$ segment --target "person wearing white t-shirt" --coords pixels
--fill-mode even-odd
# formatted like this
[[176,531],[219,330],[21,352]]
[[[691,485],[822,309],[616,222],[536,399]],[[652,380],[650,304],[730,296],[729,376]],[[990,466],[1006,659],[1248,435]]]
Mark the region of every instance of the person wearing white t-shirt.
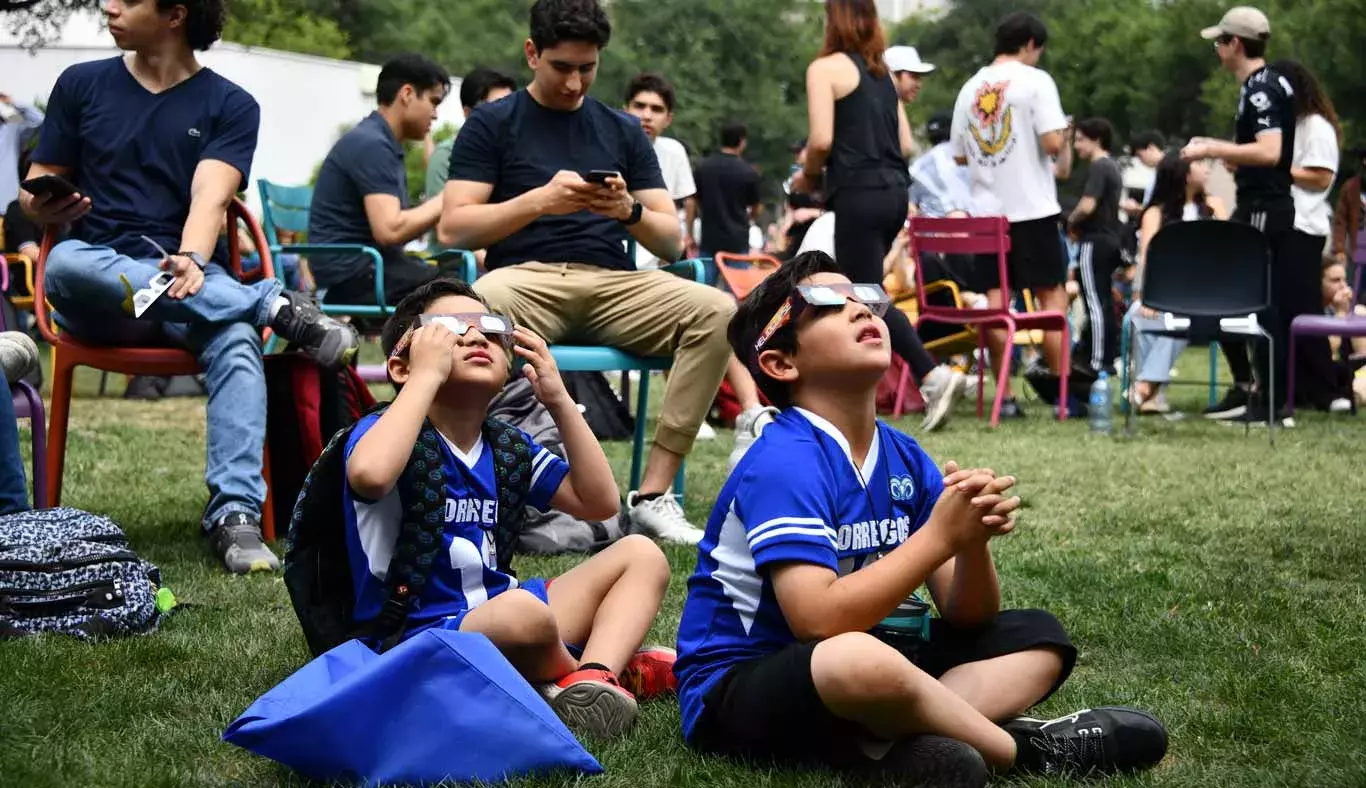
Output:
[[[960,91],[955,106],[951,136],[958,163],[968,166],[975,215],[1004,215],[1009,221],[1011,247],[1007,256],[1008,277],[1015,291],[1029,287],[1040,310],[1065,312],[1069,304],[1065,289],[1067,258],[1060,230],[1061,211],[1055,181],[1071,175],[1071,120],[1063,111],[1055,81],[1037,66],[1048,37],[1047,27],[1037,17],[1021,11],[1005,16],[996,29],[995,59],[969,79]],[[994,255],[978,257],[985,278],[998,285],[988,290],[988,299],[994,308],[1003,305]],[[1044,344],[1045,361],[1055,373],[1061,371],[1062,338],[1059,332],[1048,332]],[[1001,418],[1017,418],[1023,415],[1006,382]],[[994,331],[990,335],[993,364],[998,370],[1004,351],[1004,332]]]
[[[693,200],[697,190],[687,152],[682,143],[675,139],[659,136],[672,124],[676,93],[671,83],[661,74],[640,73],[629,82],[625,95],[625,111],[640,120],[642,128],[652,143],[668,193],[676,204]],[[738,462],[766,425],[771,422],[776,410],[762,405],[756,384],[747,369],[732,356],[728,364],[726,377],[734,392],[741,411],[736,421],[736,443],[731,458],[731,466]],[[637,243],[636,258],[637,268],[657,268],[660,261]],[[683,236],[685,254],[694,255],[696,248],[688,221],[683,221]],[[698,439],[709,440],[716,437],[715,431],[705,421],[698,433]]]
[[[1289,248],[1297,284],[1293,291],[1298,297],[1288,306],[1293,312],[1288,321],[1301,314],[1320,314],[1323,308],[1318,291],[1312,291],[1308,284],[1318,276],[1331,230],[1332,210],[1328,200],[1339,162],[1339,130],[1337,113],[1315,77],[1303,64],[1293,60],[1282,60],[1271,65],[1271,69],[1288,80],[1293,91],[1292,98],[1296,123],[1290,172],[1292,180],[1291,193],[1295,215]],[[1321,410],[1328,410],[1338,393],[1338,372],[1334,367],[1329,341],[1324,337],[1300,337],[1295,340],[1297,400]]]

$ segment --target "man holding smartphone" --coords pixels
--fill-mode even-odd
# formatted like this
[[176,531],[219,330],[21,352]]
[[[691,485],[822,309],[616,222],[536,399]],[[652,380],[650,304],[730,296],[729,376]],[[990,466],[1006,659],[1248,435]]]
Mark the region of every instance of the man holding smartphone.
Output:
[[[196,61],[195,50],[205,50],[220,37],[224,16],[221,0],[189,0],[172,6],[111,0],[104,7],[110,33],[126,55],[72,65],[60,75],[49,98],[47,119],[27,177],[50,185],[21,191],[20,207],[40,225],[72,225],[67,239],[53,247],[46,262],[44,287],[62,328],[84,342],[128,346],[174,343],[198,355],[208,391],[206,480],[210,497],[201,523],[216,555],[235,573],[278,569],[278,558],[261,542],[260,517],[266,491],[262,473],[262,451],[266,433],[265,384],[259,334],[267,326],[326,366],[339,366],[354,357],[358,340],[353,330],[322,315],[312,304],[271,280],[243,286],[227,271],[226,245],[219,239],[226,211],[236,191],[244,187],[255,150],[259,118],[258,104],[244,90]],[[136,319],[131,308],[133,292],[145,288],[164,269],[175,274],[172,285]],[[75,185],[73,194],[53,177],[57,176]]]
[[637,119],[587,96],[612,29],[598,0],[538,0],[533,7],[525,53],[534,77],[529,87],[472,113],[453,146],[438,237],[443,245],[487,249],[486,274],[474,286],[494,307],[553,342],[572,337],[575,342],[606,345],[644,356],[673,356],[674,364],[640,489],[627,495],[631,518],[641,530],[659,538],[695,544],[703,533],[688,522],[668,489],[715,396],[731,354],[724,334],[735,304],[723,293],[662,271],[637,271],[632,253],[634,242],[666,262],[679,259],[681,231],[654,152]]

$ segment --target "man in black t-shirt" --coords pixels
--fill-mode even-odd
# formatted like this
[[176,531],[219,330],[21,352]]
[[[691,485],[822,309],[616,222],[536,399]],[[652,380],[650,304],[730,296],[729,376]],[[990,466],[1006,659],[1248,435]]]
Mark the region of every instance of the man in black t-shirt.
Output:
[[1256,344],[1257,377],[1263,387],[1274,378],[1275,403],[1249,396],[1255,385],[1246,342],[1227,337],[1220,340],[1236,383],[1219,403],[1206,411],[1206,417],[1265,423],[1269,407],[1280,408],[1285,402],[1289,325],[1295,315],[1318,310],[1318,268],[1294,270],[1292,233],[1294,217],[1290,172],[1294,145],[1295,120],[1291,86],[1285,78],[1266,66],[1265,52],[1271,29],[1265,15],[1253,7],[1230,8],[1217,25],[1202,30],[1202,37],[1212,41],[1223,68],[1237,75],[1242,85],[1236,120],[1235,142],[1196,137],[1180,153],[1187,162],[1215,157],[1236,166],[1237,207],[1231,219],[1253,225],[1266,234],[1272,257],[1271,309],[1263,316],[1263,327],[1274,337],[1274,361],[1264,342]]
[[1114,130],[1106,119],[1092,118],[1077,124],[1074,145],[1078,157],[1089,162],[1089,171],[1082,198],[1068,217],[1070,232],[1080,240],[1078,272],[1087,313],[1087,324],[1079,338],[1076,360],[1088,365],[1093,372],[1112,371],[1119,347],[1119,331],[1112,290],[1113,273],[1122,265],[1119,210],[1123,186],[1121,171],[1110,155]]
[[[720,151],[703,159],[696,169],[697,201],[701,219],[701,238],[699,243],[703,257],[712,257],[719,252],[746,254],[750,252],[749,231],[751,222],[757,219],[760,211],[759,175],[754,166],[742,158],[747,142],[747,128],[741,123],[729,123],[722,127],[720,134]],[[715,267],[709,269],[709,280],[715,281]]]
[[[487,250],[487,273],[474,287],[495,308],[549,340],[611,346],[636,355],[674,358],[653,443],[639,488],[626,496],[631,519],[640,530],[662,539],[697,544],[703,532],[690,524],[669,489],[713,401],[731,355],[725,332],[735,303],[719,291],[659,270],[636,271],[633,244],[639,244],[664,262],[679,259],[681,230],[652,145],[636,118],[587,96],[612,29],[597,0],[537,0],[531,11],[530,36],[523,47],[534,78],[527,88],[473,111],[454,143],[437,237],[444,245]],[[601,171],[613,173],[594,184]]]

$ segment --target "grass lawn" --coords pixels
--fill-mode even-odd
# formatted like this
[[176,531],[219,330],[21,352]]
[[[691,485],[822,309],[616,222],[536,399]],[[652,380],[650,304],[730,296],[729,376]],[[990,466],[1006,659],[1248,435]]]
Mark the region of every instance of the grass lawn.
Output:
[[[1360,718],[1366,703],[1366,490],[1357,478],[1366,427],[1360,421],[1305,415],[1270,448],[1264,435],[1195,420],[1174,423],[1144,420],[1135,440],[1092,436],[1083,422],[1051,423],[1037,403],[1026,420],[993,432],[974,422],[966,403],[948,428],[922,441],[932,456],[1017,474],[1026,505],[1015,533],[995,544],[1006,606],[1043,606],[1061,617],[1082,652],[1073,678],[1038,711],[1050,717],[1089,705],[1126,704],[1152,709],[1168,724],[1172,749],[1162,765],[1150,773],[1111,782],[1122,786],[1366,786],[1366,729]],[[89,645],[64,638],[36,638],[0,643],[0,786],[254,786],[306,784],[284,768],[219,741],[221,730],[253,700],[305,662],[306,651],[279,575],[229,576],[210,555],[197,527],[203,503],[203,401],[184,400],[145,404],[86,397],[74,405],[64,503],[112,515],[186,605],[153,636]],[[689,753],[680,742],[676,703],[645,704],[635,731],[616,744],[588,743],[608,773],[576,782],[591,786],[827,786],[847,784],[835,775],[751,768]],[[720,440],[700,445],[689,464],[688,512],[700,524],[721,481],[731,436],[723,431]],[[694,552],[670,546],[674,579],[651,640],[672,644]],[[553,574],[575,562],[569,557],[519,560],[523,573]],[[1198,409],[1205,389],[1182,387],[1172,396],[1177,404]],[[629,445],[608,446],[620,479],[625,479]],[[1199,377],[1204,356],[1194,351],[1183,361],[1187,380]],[[1003,785],[1064,785],[1040,779],[997,781]],[[558,785],[565,780],[540,780],[518,785]],[[81,384],[93,392],[93,374]]]

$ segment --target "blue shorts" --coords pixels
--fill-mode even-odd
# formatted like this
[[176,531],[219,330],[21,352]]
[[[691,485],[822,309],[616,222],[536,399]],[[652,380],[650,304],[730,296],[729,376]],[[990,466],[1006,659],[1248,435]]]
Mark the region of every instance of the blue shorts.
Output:
[[[518,588],[531,594],[548,606],[548,586],[552,580],[534,577],[519,581]],[[436,628],[459,631],[464,618],[471,611],[468,609],[447,617],[435,624]]]

